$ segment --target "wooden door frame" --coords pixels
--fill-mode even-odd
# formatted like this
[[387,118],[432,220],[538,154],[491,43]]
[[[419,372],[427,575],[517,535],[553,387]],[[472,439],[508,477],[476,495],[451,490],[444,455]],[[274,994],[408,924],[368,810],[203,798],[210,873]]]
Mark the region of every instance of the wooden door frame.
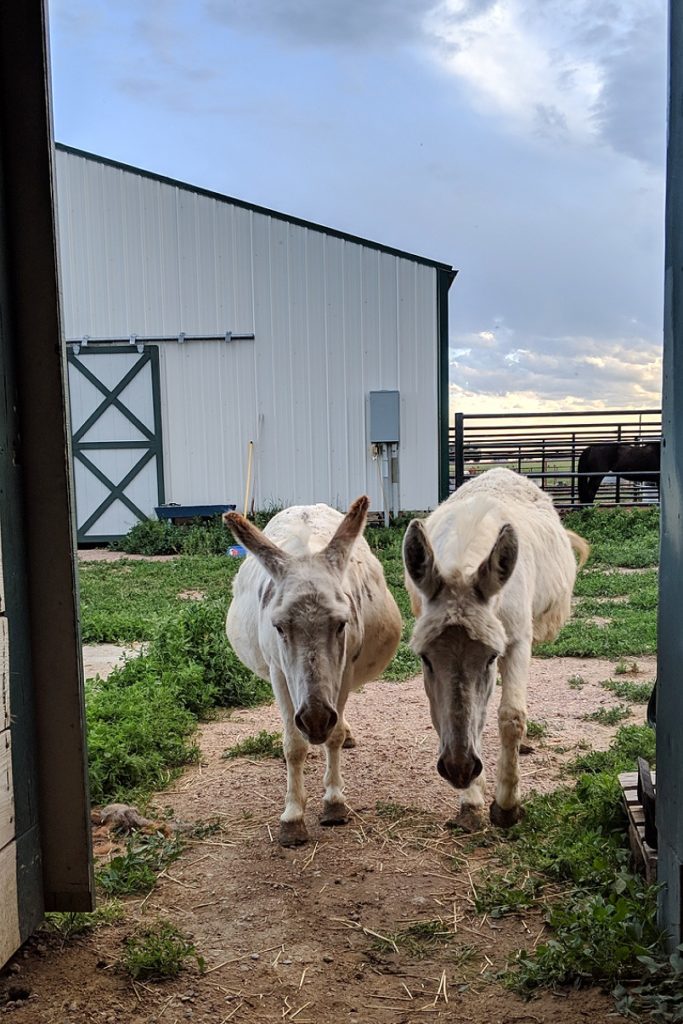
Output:
[[1,505],[10,648],[13,754],[17,823],[17,883],[21,938],[25,940],[44,910],[90,910],[94,897],[86,759],[82,650],[80,640],[65,359],[60,318],[54,207],[54,173],[45,0],[0,4],[0,187],[3,383],[10,405],[4,407],[7,448]]

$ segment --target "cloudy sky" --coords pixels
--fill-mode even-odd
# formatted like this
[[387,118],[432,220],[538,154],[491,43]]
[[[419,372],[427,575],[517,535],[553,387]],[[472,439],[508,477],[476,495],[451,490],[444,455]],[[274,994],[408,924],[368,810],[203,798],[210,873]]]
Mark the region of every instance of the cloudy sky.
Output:
[[460,271],[450,293],[451,403],[460,410],[651,407],[660,402],[666,89],[666,0],[143,0],[50,0],[55,137],[62,142],[453,264]]

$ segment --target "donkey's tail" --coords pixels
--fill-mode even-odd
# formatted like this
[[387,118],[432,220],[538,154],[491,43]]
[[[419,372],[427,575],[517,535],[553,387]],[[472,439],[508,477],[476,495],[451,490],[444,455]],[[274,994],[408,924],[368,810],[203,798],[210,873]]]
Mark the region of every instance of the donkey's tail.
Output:
[[588,542],[582,537],[570,530],[566,530],[572,549],[578,554],[579,569],[585,564],[590,554],[591,548]]

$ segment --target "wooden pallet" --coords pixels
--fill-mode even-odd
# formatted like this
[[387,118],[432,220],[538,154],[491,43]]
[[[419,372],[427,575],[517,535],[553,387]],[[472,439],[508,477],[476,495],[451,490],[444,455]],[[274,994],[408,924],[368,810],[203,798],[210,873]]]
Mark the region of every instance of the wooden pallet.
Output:
[[[645,819],[643,810],[638,798],[638,772],[633,772],[619,774],[619,780],[622,790],[622,795],[628,816],[629,822],[629,838],[631,850],[637,867],[644,873],[647,883],[652,885],[657,879],[657,851],[650,846],[645,840]],[[653,770],[652,775],[653,782],[656,786],[656,774]]]

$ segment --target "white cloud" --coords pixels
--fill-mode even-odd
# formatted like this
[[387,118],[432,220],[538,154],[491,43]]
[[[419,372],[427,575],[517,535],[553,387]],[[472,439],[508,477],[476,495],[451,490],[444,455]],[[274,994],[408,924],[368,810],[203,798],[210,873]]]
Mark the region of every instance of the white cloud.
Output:
[[528,338],[523,347],[511,340],[514,332],[509,331],[507,338],[499,340],[494,348],[451,348],[450,375],[452,395],[469,396],[468,403],[485,403],[492,397],[516,408],[586,407],[656,407],[661,401],[662,348],[644,339],[599,339],[582,336],[564,336],[552,338]]
[[[643,126],[641,114],[651,112],[658,98],[664,101],[665,5],[663,0],[632,0],[626,5],[603,0],[496,0],[484,7],[466,0],[445,0],[425,16],[425,29],[433,43],[432,57],[469,87],[479,108],[503,116],[513,131],[581,144],[603,141],[650,161],[654,160],[652,123]],[[633,129],[634,103],[650,146],[644,148]],[[662,135],[664,105],[662,115],[654,136]],[[646,108],[638,100],[638,96],[646,96]]]
[[528,19],[529,7],[518,0],[499,0],[491,7],[468,18],[463,0],[447,0],[444,4],[428,18],[427,25],[441,43],[440,54],[442,62],[448,70],[467,81],[484,104],[508,116],[517,124],[535,131],[567,134],[577,138],[595,136],[594,110],[601,90],[601,72],[595,61],[573,52],[557,53],[546,33],[540,30],[537,19]]

